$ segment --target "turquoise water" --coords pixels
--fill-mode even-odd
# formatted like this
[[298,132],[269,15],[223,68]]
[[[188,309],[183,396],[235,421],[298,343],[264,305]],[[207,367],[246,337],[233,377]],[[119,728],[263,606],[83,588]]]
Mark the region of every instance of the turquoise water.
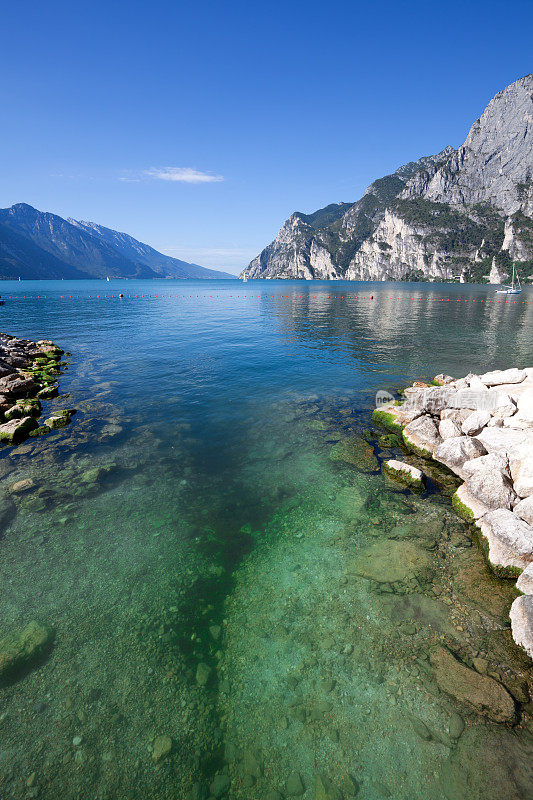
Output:
[[[442,641],[469,665],[476,659],[527,704],[528,665],[509,642],[507,614],[514,588],[491,577],[465,526],[450,512],[449,499],[434,491],[421,498],[384,481],[378,461],[391,453],[365,444],[375,393],[444,372],[456,375],[531,362],[533,350],[532,293],[524,291],[517,302],[499,302],[490,288],[454,285],[281,282],[3,282],[2,331],[29,338],[50,338],[71,353],[60,386],[70,397],[49,402],[47,408],[76,406],[72,426],[0,453],[2,492],[27,476],[36,483],[30,492],[15,496],[0,542],[0,634],[20,631],[34,618],[55,630],[54,646],[42,664],[0,691],[0,796],[8,798],[147,798],[177,800],[224,796],[237,800],[284,797],[419,800],[506,800],[531,797],[532,728],[496,724],[440,691],[428,655]],[[355,465],[335,456],[345,439],[360,442]]]

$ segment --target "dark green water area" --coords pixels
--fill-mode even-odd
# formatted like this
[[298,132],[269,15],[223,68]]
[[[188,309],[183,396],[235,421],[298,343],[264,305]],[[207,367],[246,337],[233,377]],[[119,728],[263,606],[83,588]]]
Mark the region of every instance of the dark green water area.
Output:
[[[448,492],[431,480],[425,495],[414,494],[382,476],[379,462],[399,453],[370,423],[375,394],[444,372],[452,375],[533,364],[532,306],[527,303],[488,304],[490,287],[302,282],[115,282],[105,285],[94,282],[4,284],[1,330],[24,338],[49,338],[71,353],[59,387],[70,396],[48,402],[45,410],[76,406],[72,425],[0,452],[0,639],[19,637],[32,621],[52,633],[38,655],[0,685],[0,797],[4,800],[197,800],[218,797],[234,800],[385,800],[527,800],[533,797],[533,735],[530,662],[511,642],[508,614],[515,586],[491,576],[468,527],[452,513]],[[510,719],[494,683],[512,697],[515,717]],[[487,685],[487,708],[467,701]],[[454,695],[443,688],[454,667]]]

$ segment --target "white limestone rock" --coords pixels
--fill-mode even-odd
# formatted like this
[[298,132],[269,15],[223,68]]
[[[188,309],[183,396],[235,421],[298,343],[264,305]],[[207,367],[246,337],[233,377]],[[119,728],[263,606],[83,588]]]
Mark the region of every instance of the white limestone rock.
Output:
[[481,532],[488,545],[488,560],[495,571],[499,574],[515,574],[519,570],[524,570],[533,560],[533,528],[508,509],[497,509],[487,513],[478,522]]
[[465,462],[480,456],[485,455],[487,451],[483,445],[478,439],[465,436],[460,436],[447,439],[437,446],[434,452],[435,459],[453,469],[462,467]]
[[528,655],[533,659],[533,595],[522,595],[514,600],[510,610],[511,628],[514,641],[525,650]]
[[533,527],[533,495],[529,496],[529,497],[522,499],[514,506],[513,510],[515,514],[527,523]]
[[450,419],[454,422],[460,427],[464,421],[469,417],[473,410],[465,408],[463,409],[450,408],[446,408],[441,411],[440,416],[441,420],[445,420]]
[[452,506],[459,516],[468,521],[474,521],[479,519],[491,510],[488,506],[484,504],[481,500],[470,492],[466,483],[463,483],[456,491],[452,497]]
[[483,444],[488,452],[503,452],[509,454],[513,453],[514,457],[521,457],[526,455],[528,451],[533,451],[533,430],[529,431],[514,430],[506,428],[490,427],[486,427],[476,438]]
[[404,442],[413,449],[423,455],[431,456],[435,448],[441,441],[436,425],[430,416],[424,415],[414,420],[403,429],[403,434]]
[[434,382],[440,385],[445,385],[450,384],[454,382],[454,378],[451,376],[442,373],[437,375],[434,378]]
[[490,468],[483,470],[476,470],[466,479],[466,485],[470,493],[481,501],[490,509],[510,509],[517,498],[509,479],[502,474],[499,470]]
[[485,472],[489,470],[498,471],[510,479],[510,472],[507,453],[501,452],[487,454],[466,462],[463,465],[463,471],[467,476],[471,476],[479,472]]
[[481,410],[472,412],[463,423],[461,427],[462,432],[466,435],[471,436],[477,435],[488,423],[491,417],[490,411]]
[[533,561],[520,575],[516,583],[516,586],[519,591],[526,595],[533,595]]
[[450,418],[446,418],[441,420],[438,426],[439,434],[443,440],[453,437],[457,437],[461,436],[461,431],[457,424]]
[[473,375],[469,381],[469,388],[476,391],[487,391],[487,386],[477,375]]
[[501,392],[491,392],[491,401],[488,405],[490,408],[492,415],[497,418],[504,419],[513,416],[516,412],[517,408],[515,402],[509,394]]
[[511,368],[506,370],[496,370],[479,376],[481,381],[487,386],[499,386],[505,384],[514,384],[521,383],[526,377],[526,373],[524,369]]
[[533,455],[529,455],[524,458],[510,458],[511,475],[513,480],[514,488],[517,494],[522,498],[528,497],[533,495]]
[[533,388],[529,388],[521,394],[518,399],[516,416],[523,421],[533,424]]
[[531,427],[531,424],[528,422],[519,418],[517,415],[502,419],[502,427],[507,428],[519,430],[525,430]]

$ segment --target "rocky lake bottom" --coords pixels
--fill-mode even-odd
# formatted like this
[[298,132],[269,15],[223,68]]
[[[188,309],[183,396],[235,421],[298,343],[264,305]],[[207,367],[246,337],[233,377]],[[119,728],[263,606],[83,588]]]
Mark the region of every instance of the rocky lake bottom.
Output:
[[[3,327],[18,335],[50,337],[73,354],[59,384],[77,413],[69,426],[0,452],[0,483],[14,504],[0,539],[0,636],[19,633],[33,620],[53,630],[53,641],[40,660],[0,689],[0,797],[78,800],[183,799],[277,800],[298,796],[308,800],[428,800],[527,800],[533,796],[533,745],[531,661],[512,643],[507,612],[516,594],[514,583],[493,576],[467,526],[452,512],[449,497],[432,484],[419,496],[383,477],[379,464],[392,454],[370,425],[373,391],[445,370],[459,375],[458,332],[434,369],[403,341],[395,353],[363,312],[348,315],[345,324],[358,323],[353,343],[340,342],[334,312],[264,305],[248,313],[228,298],[223,313],[208,306],[193,312],[170,304],[157,311],[130,304],[119,316],[95,313],[87,300],[83,313],[60,310],[57,299],[31,320],[19,305]],[[453,318],[407,317],[407,326],[437,336]],[[514,364],[529,345],[517,317]],[[374,373],[355,355],[373,347],[380,366]],[[452,693],[443,686],[456,667],[445,660],[451,652],[461,661]],[[490,683],[482,705],[473,707],[480,675]],[[130,348],[123,347],[137,324],[144,329]],[[493,356],[500,364],[508,357],[497,349]],[[506,697],[513,697],[512,721]]]

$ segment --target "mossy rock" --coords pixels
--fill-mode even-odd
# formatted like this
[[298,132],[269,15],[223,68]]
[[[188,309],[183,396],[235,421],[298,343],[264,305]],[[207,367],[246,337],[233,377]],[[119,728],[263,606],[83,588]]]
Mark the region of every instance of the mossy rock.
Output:
[[20,635],[8,636],[0,641],[0,682],[10,681],[22,675],[26,670],[37,662],[41,656],[45,654],[53,642],[53,633],[51,629],[32,620]]
[[419,446],[413,443],[404,432],[403,430],[402,435],[403,441],[405,446],[408,450],[425,459],[433,460],[433,453],[429,450],[425,448]]
[[29,433],[29,437],[33,438],[41,436],[46,434],[50,432],[51,428],[47,425],[46,424],[36,428]]
[[392,413],[381,408],[375,408],[372,414],[372,421],[382,426],[394,433],[402,435],[403,427],[396,419]]
[[414,492],[423,492],[425,488],[425,477],[422,473],[420,477],[414,477],[408,469],[397,468],[393,467],[387,462],[382,462],[382,471],[387,477],[404,485],[411,489]]
[[378,461],[374,453],[372,445],[360,437],[356,436],[352,436],[339,442],[333,446],[330,452],[329,458],[334,461],[340,461],[351,465],[364,472],[372,472],[377,470],[379,466]]
[[37,397],[44,400],[51,399],[58,395],[58,389],[57,385],[51,385],[43,388],[37,393]]
[[403,441],[398,435],[394,434],[386,434],[380,436],[378,440],[379,446],[385,449],[391,449],[400,447],[403,443]]
[[327,431],[330,427],[327,422],[317,419],[315,420],[310,420],[306,422],[306,427],[307,427],[313,430],[322,431]]
[[451,501],[452,507],[455,512],[458,516],[464,520],[469,523],[475,523],[475,518],[474,514],[470,508],[461,501],[455,492],[452,496]]
[[34,417],[27,417],[23,418],[15,418],[1,425],[0,426],[0,442],[5,442],[11,444],[23,441],[33,429],[37,427],[38,424]]
[[74,413],[74,410],[62,410],[64,411],[55,412],[54,415],[47,419],[45,423],[49,428],[54,429],[58,429],[67,426],[71,421],[71,414]]
[[23,399],[21,400],[17,400],[15,406],[9,409],[5,413],[6,420],[28,416],[39,417],[41,413],[41,405],[39,399]]

